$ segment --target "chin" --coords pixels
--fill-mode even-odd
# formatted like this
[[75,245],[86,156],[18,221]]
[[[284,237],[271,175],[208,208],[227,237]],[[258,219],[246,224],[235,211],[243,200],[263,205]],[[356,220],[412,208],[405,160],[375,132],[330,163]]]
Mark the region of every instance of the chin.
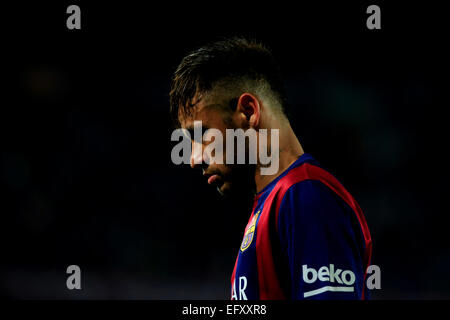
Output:
[[224,182],[222,185],[217,187],[218,192],[223,196],[229,196],[231,192],[231,188],[232,189],[229,183],[228,182]]

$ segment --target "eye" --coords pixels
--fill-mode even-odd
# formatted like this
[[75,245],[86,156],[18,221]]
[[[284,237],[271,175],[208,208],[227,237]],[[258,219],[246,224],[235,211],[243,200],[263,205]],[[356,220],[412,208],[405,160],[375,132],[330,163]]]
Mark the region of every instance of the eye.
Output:
[[191,129],[185,129],[188,131],[190,139],[193,140],[194,138],[194,129],[190,128]]
[[187,129],[190,135],[192,141],[198,142],[199,143],[203,143],[203,138],[204,134],[209,128],[202,127],[201,130],[201,134],[197,138],[194,133],[196,131],[193,128]]

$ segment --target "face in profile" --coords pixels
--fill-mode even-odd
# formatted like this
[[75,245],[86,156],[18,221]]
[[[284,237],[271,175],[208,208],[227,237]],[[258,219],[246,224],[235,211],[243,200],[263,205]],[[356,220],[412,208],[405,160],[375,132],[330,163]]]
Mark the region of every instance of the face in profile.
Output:
[[198,148],[201,152],[191,152],[190,164],[192,168],[201,168],[205,181],[210,185],[216,187],[220,194],[228,196],[241,192],[243,189],[248,190],[253,188],[254,180],[254,168],[252,165],[236,164],[226,164],[225,158],[226,152],[226,138],[223,139],[223,149],[221,154],[213,154],[215,159],[222,159],[221,163],[208,159],[204,151],[207,146],[215,140],[205,141],[204,140],[198,141],[194,139],[194,121],[202,121],[202,134],[209,129],[218,129],[224,138],[226,135],[226,129],[235,129],[239,127],[233,118],[232,114],[226,112],[221,108],[213,106],[206,106],[201,103],[198,103],[191,114],[187,116],[180,114],[179,118],[182,128],[187,129],[190,133],[192,149]]

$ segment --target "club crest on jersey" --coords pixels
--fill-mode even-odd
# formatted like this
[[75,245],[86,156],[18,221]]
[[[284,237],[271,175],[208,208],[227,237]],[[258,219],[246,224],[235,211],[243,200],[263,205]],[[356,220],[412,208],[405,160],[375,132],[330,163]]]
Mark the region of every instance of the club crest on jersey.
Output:
[[251,244],[254,237],[256,222],[260,212],[260,209],[253,217],[251,221],[249,223],[244,235],[244,237],[240,248],[241,252],[245,251]]

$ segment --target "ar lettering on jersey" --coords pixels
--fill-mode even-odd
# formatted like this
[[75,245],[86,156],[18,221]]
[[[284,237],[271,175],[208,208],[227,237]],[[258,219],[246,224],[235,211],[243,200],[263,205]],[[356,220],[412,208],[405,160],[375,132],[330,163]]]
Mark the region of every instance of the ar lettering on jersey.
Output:
[[[234,300],[248,300],[246,294],[245,295],[245,290],[247,287],[247,279],[245,276],[241,276],[240,278],[239,276],[239,280],[238,284],[239,284],[238,290],[238,294],[237,296],[236,289],[236,278],[234,281],[232,287],[232,295],[231,299]],[[239,299],[238,297],[239,294]]]
[[351,286],[355,283],[355,274],[351,270],[347,270],[335,269],[334,264],[330,264],[329,267],[323,266],[316,271],[315,269],[306,265],[302,265],[302,277],[304,282],[308,284],[314,283],[318,280],[321,282],[325,282],[341,284],[343,286],[326,286],[312,291],[304,292],[304,298],[309,297],[320,294],[324,292],[330,291],[335,292],[353,292],[355,287]]

